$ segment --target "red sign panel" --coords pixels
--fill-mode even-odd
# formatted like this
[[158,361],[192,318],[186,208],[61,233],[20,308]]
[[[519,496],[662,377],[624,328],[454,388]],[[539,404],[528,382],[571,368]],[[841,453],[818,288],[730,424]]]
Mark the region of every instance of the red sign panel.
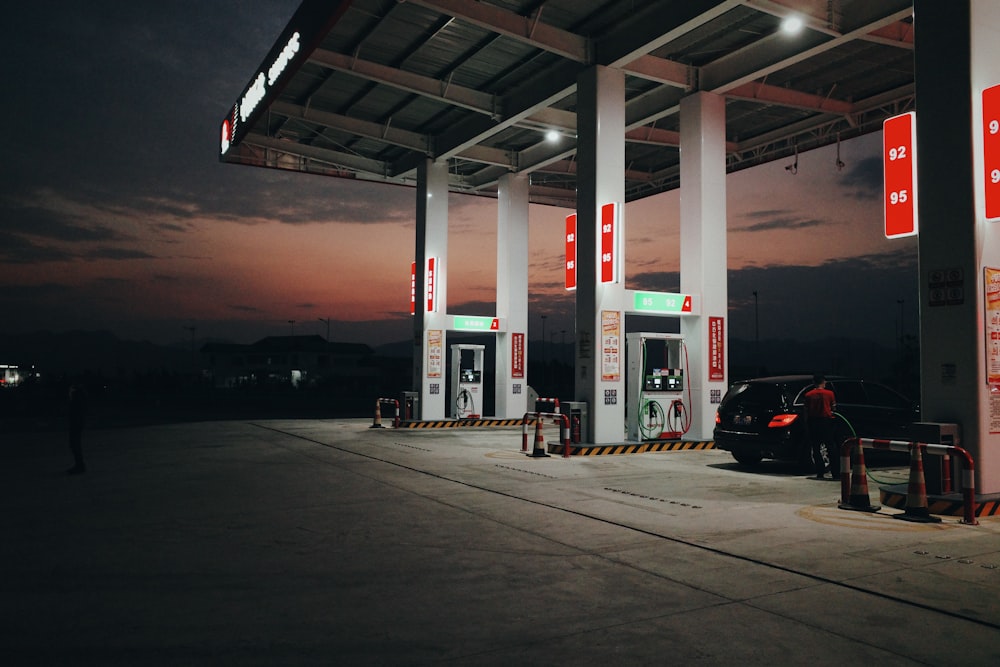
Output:
[[983,123],[983,139],[985,182],[985,212],[986,218],[991,220],[1000,218],[1000,85],[996,85],[986,89],[982,93]]
[[884,120],[883,125],[884,203],[885,237],[894,238],[916,235],[918,231],[917,215],[915,113],[910,112]]
[[576,246],[577,216],[575,213],[565,217],[565,288],[568,290],[575,290],[577,286],[577,268],[576,263],[577,255]]
[[415,315],[416,293],[416,261],[411,262],[411,287],[410,310],[411,315]]
[[617,282],[616,265],[616,260],[617,208],[616,204],[611,203],[601,206],[601,283],[608,283]]
[[512,333],[511,338],[511,374],[512,378],[525,378],[524,347],[525,333]]
[[708,317],[709,323],[708,331],[709,375],[708,379],[711,381],[725,381],[725,349],[724,318],[720,317]]
[[426,283],[426,312],[435,312],[436,308],[436,279],[435,274],[436,266],[436,258],[431,257],[427,259]]

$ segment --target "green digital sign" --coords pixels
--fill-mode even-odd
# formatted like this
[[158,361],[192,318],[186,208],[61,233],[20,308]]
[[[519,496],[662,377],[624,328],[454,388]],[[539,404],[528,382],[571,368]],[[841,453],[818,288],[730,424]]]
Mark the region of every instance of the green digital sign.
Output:
[[692,313],[692,296],[683,294],[660,292],[649,292],[635,291],[634,295],[632,312],[643,313],[677,314]]
[[476,316],[454,316],[453,321],[452,330],[457,331],[500,331],[499,318]]

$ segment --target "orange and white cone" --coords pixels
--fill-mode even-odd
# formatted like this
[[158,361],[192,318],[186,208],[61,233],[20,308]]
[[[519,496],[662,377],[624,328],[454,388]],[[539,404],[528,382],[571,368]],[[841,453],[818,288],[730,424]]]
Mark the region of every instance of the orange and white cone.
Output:
[[[880,506],[871,504],[864,458],[863,449],[858,440],[856,448],[857,453],[851,469],[851,477],[850,494],[847,503],[840,503],[838,508],[858,511],[875,512],[879,510]],[[842,457],[842,467],[846,457]]]
[[533,451],[530,455],[532,457],[549,457],[543,437],[543,428],[542,430],[543,419],[539,416],[536,420],[536,427]]
[[381,408],[380,410],[381,401],[376,401],[375,411],[374,416],[373,423],[369,428],[382,428],[381,415]]
[[917,522],[941,522],[940,518],[930,515],[928,505],[924,472],[921,450],[920,446],[913,446],[911,453],[911,464],[905,510],[903,514],[894,515],[894,518]]

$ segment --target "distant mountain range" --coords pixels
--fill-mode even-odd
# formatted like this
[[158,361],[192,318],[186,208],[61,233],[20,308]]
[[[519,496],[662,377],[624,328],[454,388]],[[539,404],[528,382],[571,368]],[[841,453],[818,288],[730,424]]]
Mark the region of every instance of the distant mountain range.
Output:
[[[123,340],[108,331],[73,331],[63,333],[39,332],[28,334],[0,334],[0,364],[16,364],[25,369],[35,366],[41,373],[72,374],[99,372],[107,376],[137,372],[191,372],[198,361],[190,346],[163,346],[144,341]],[[857,375],[872,379],[886,379],[899,374],[901,350],[887,348],[865,339],[830,338],[816,341],[764,340],[759,342],[737,339],[729,340],[729,377],[735,379],[756,375],[792,372],[823,372],[828,374]],[[529,342],[529,359],[533,366],[545,360],[570,366],[574,351],[572,342],[560,343],[551,341],[544,349],[540,340]],[[412,355],[412,341],[406,340],[375,347],[376,356],[392,359],[409,359]],[[493,365],[492,336],[465,336],[454,339],[463,343],[481,343],[487,346],[485,364],[490,369]],[[915,363],[915,350],[910,350],[909,365]],[[206,341],[196,341],[195,354]]]
[[108,331],[74,331],[58,333],[44,331],[27,334],[0,334],[0,363],[19,365],[23,371],[34,367],[42,374],[63,374],[76,375],[89,372],[112,376],[123,373],[158,371],[179,372],[191,370],[193,361],[190,346],[186,349],[158,345],[145,341],[124,341]]

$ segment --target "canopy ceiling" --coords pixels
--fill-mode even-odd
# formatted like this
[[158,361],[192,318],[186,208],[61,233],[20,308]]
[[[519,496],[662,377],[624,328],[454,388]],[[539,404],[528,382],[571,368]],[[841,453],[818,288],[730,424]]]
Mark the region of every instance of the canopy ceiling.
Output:
[[[882,120],[914,106],[912,0],[480,0],[304,0],[223,123],[222,161],[352,178],[414,184],[417,165],[428,157],[448,163],[452,191],[495,196],[498,178],[509,171],[530,174],[530,201],[575,208],[576,82],[579,72],[596,65],[619,68],[626,72],[625,192],[629,202],[679,186],[679,102],[694,91],[716,92],[726,98],[727,170],[735,171],[880,129]],[[783,19],[794,13],[804,21],[803,31],[791,35],[780,28]]]

